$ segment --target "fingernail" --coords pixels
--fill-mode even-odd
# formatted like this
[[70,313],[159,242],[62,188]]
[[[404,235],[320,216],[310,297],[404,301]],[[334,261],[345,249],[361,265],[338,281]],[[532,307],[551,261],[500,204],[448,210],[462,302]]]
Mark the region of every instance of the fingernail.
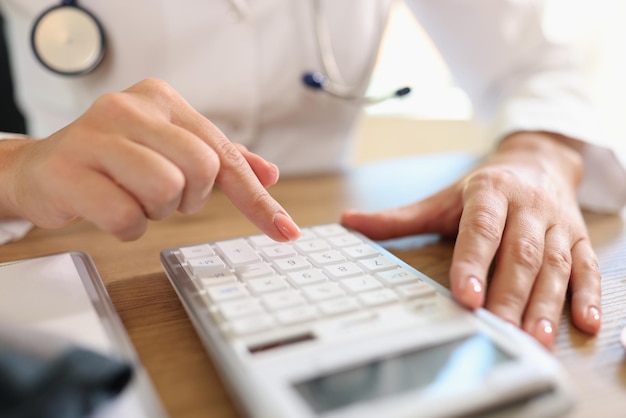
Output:
[[592,326],[595,330],[599,329],[601,320],[601,316],[600,311],[598,308],[594,306],[590,306],[587,310],[585,321],[586,321],[588,325]]
[[533,335],[541,344],[548,348],[552,348],[554,342],[555,332],[553,325],[548,319],[543,318],[537,321]]
[[475,293],[481,293],[482,291],[482,285],[479,280],[475,277],[470,277],[467,283],[470,285],[471,290]]
[[483,287],[480,281],[474,276],[469,276],[465,281],[461,281],[460,286],[460,290],[464,301],[469,307],[476,308],[483,305]]
[[295,223],[286,213],[278,212],[274,218],[274,224],[276,227],[287,240],[293,240],[297,239],[300,235],[300,229]]

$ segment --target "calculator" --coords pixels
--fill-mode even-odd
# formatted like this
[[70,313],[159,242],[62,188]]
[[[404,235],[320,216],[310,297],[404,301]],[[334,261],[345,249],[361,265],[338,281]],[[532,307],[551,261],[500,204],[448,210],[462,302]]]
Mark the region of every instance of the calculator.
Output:
[[483,309],[470,311],[456,303],[447,289],[390,253],[379,244],[354,231],[334,223],[303,228],[299,240],[280,244],[261,234],[167,249],[161,252],[161,263],[206,348],[245,417],[281,418],[458,417],[554,417],[565,413],[573,405],[573,393],[564,370],[555,358],[527,334]]

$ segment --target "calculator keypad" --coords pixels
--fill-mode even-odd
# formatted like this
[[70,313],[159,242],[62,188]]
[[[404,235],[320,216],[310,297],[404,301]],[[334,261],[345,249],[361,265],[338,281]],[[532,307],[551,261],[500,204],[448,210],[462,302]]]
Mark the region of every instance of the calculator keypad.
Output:
[[402,306],[418,315],[436,315],[447,307],[434,287],[356,234],[337,224],[328,224],[303,229],[301,238],[291,243],[279,243],[260,235],[179,248],[176,255],[209,310],[227,334],[237,337],[272,331],[295,325],[312,327],[316,322],[359,312],[374,312],[378,309],[391,306]]

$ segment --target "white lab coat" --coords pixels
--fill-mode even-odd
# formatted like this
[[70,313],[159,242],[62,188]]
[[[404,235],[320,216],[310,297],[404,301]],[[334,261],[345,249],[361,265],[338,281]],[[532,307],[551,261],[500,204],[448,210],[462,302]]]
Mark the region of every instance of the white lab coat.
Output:
[[[300,77],[306,71],[322,70],[316,37],[312,0],[143,0],[121,1],[82,0],[78,3],[96,15],[107,33],[108,51],[103,63],[91,74],[79,77],[59,76],[47,70],[35,60],[29,41],[32,23],[39,14],[59,0],[0,0],[7,27],[17,100],[28,118],[30,135],[44,137],[77,118],[100,94],[125,88],[148,76],[166,80],[196,109],[215,123],[232,141],[241,143],[279,166],[283,175],[312,173],[339,169],[346,163],[354,127],[362,109],[357,102],[339,99],[304,87]],[[478,117],[492,122],[494,140],[517,130],[542,130],[560,133],[600,146],[604,140],[587,99],[574,57],[566,50],[546,39],[541,21],[542,1],[526,0],[406,0],[439,49],[461,87],[471,96]],[[323,0],[325,12],[323,19],[331,35],[334,55],[343,78],[359,94],[365,93],[392,0]],[[589,210],[619,211],[626,201],[625,171],[610,151],[589,144],[586,154],[588,164],[580,195],[581,204]]]

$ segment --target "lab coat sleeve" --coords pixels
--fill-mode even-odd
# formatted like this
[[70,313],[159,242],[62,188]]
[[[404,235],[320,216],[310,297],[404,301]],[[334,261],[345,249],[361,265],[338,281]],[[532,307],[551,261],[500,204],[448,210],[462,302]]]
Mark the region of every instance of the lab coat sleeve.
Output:
[[[21,219],[4,219],[0,221],[0,245],[23,238],[34,226],[31,222]],[[14,139],[22,137],[22,135],[9,133],[0,133],[0,141],[4,139]]]
[[517,131],[545,131],[558,133],[583,142],[584,176],[578,195],[581,206],[587,210],[612,213],[620,211],[626,204],[626,173],[624,162],[606,145],[611,140],[603,129],[586,90],[580,59],[569,47],[548,38],[543,17],[545,2],[538,0],[405,0],[440,52],[460,87],[466,91],[472,101],[477,118],[490,122],[490,133],[495,141]]

